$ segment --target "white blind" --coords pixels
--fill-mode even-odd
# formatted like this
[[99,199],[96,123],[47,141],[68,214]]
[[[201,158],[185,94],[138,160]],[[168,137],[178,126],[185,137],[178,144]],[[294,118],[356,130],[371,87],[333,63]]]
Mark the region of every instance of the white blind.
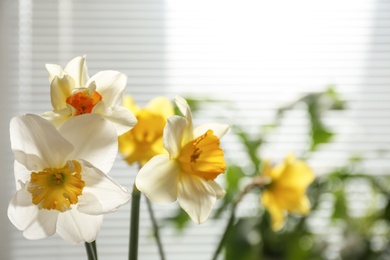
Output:
[[[331,83],[346,101],[348,110],[326,114],[326,123],[338,134],[333,143],[324,146],[309,160],[316,172],[320,174],[335,166],[343,164],[352,153],[361,153],[366,159],[366,167],[373,173],[385,173],[390,165],[389,140],[390,82],[390,3],[385,1],[198,1],[74,0],[22,0],[16,1],[6,0],[1,2],[1,10],[2,70],[1,102],[2,112],[2,170],[7,182],[1,182],[1,212],[0,233],[1,259],[59,259],[86,259],[84,245],[71,246],[57,237],[36,241],[26,240],[6,218],[6,207],[14,191],[12,172],[13,157],[10,150],[8,128],[10,117],[25,113],[40,113],[51,109],[50,104],[48,75],[44,67],[45,63],[55,63],[64,66],[73,57],[85,54],[90,74],[107,69],[118,70],[128,75],[127,93],[131,94],[141,106],[157,95],[173,96],[179,94],[185,97],[216,99],[224,102],[202,108],[195,119],[196,123],[213,120],[238,124],[254,134],[260,126],[269,122],[275,114],[275,109],[306,93],[323,90]],[[161,232],[167,259],[210,259],[226,220],[210,220],[199,226],[192,224],[180,235],[168,224],[163,225]],[[297,109],[288,113],[282,125],[259,154],[280,160],[288,151],[302,152],[307,144],[307,116],[304,109]],[[106,216],[97,241],[100,259],[126,259],[127,253],[129,222],[129,204]],[[157,250],[151,232],[146,205],[142,203],[141,208],[139,260],[158,259]],[[245,164],[248,160],[236,137],[231,132],[222,140],[228,162]],[[137,169],[126,165],[119,156],[111,174],[119,183],[131,189]],[[177,205],[154,206],[158,220],[175,213]]]

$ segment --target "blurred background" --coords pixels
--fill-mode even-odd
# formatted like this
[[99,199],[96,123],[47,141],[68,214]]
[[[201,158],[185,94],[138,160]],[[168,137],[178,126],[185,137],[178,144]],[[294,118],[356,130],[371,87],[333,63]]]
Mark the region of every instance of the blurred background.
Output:
[[[10,222],[6,214],[7,205],[15,191],[13,176],[13,157],[9,140],[9,120],[15,115],[29,113],[39,114],[51,109],[48,74],[45,68],[46,62],[64,66],[75,56],[85,55],[90,76],[102,70],[117,70],[128,75],[126,94],[132,95],[138,105],[143,106],[152,98],[162,95],[172,99],[177,94],[194,101],[195,125],[211,120],[236,126],[222,141],[228,163],[239,169],[240,178],[233,184],[227,183],[222,174],[218,181],[232,189],[232,196],[258,168],[262,158],[281,161],[289,151],[306,159],[318,177],[323,179],[312,187],[316,194],[310,199],[317,208],[305,221],[305,230],[311,235],[298,238],[305,253],[311,251],[319,259],[388,259],[387,195],[386,184],[390,163],[390,2],[383,0],[361,1],[232,1],[82,0],[0,0],[1,80],[1,151],[3,179],[0,183],[0,259],[75,259],[86,259],[84,245],[69,245],[57,236],[39,241],[28,241]],[[227,221],[227,209],[222,202],[220,212],[200,226],[181,220],[177,205],[153,206],[161,227],[161,234],[167,259],[211,259]],[[107,215],[97,240],[99,259],[124,259],[127,255],[130,206],[126,205],[114,213]],[[308,255],[295,258],[289,253],[278,255],[266,241],[271,235],[260,232],[240,240],[261,250],[240,259],[315,259]],[[141,209],[139,259],[159,259],[146,206],[143,199]],[[122,185],[131,189],[138,168],[126,164],[119,155],[111,173]],[[249,194],[240,206],[239,214],[243,219],[263,216],[258,194]],[[375,222],[364,222],[363,232],[349,233],[348,220],[365,217],[367,208],[376,209]],[[349,256],[344,254],[347,240],[350,252],[362,247],[379,254],[364,258],[364,254]],[[280,232],[280,236],[296,229],[293,223],[291,228]],[[226,253],[220,259],[239,259]]]

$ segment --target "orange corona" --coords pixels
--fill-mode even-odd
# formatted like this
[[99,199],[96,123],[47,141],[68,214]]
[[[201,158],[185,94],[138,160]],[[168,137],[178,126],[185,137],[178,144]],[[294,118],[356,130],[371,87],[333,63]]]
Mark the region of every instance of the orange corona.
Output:
[[78,90],[66,99],[66,103],[70,105],[75,108],[77,112],[76,115],[91,113],[93,108],[98,102],[102,100],[102,97],[98,92],[94,91],[90,96],[89,94],[89,90],[85,88],[85,92],[84,90]]

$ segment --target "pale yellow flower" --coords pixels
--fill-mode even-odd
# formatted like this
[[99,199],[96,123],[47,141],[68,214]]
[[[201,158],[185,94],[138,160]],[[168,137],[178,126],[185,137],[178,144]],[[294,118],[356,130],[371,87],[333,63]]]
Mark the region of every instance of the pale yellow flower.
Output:
[[220,138],[228,132],[230,126],[219,124],[205,124],[194,128],[190,108],[185,99],[176,96],[175,101],[184,117],[174,115],[168,118],[167,124],[164,129],[163,140],[164,146],[169,154],[156,155],[141,168],[136,178],[136,186],[142,192],[153,202],[162,204],[171,203],[177,200],[179,204],[188,214],[195,223],[200,224],[207,220],[217,200],[222,198],[225,194],[224,190],[215,180],[218,175],[224,173],[226,166],[223,151],[220,146]]
[[261,177],[270,177],[270,184],[266,186],[261,196],[261,202],[271,215],[272,225],[272,229],[276,231],[281,229],[284,225],[285,221],[285,213],[290,213],[303,215],[307,215],[310,210],[310,202],[306,194],[306,190],[315,178],[315,176],[310,167],[302,160],[296,160],[292,154],[286,157],[284,162],[274,167],[271,166],[269,162],[265,162],[265,165]]
[[134,128],[119,137],[119,151],[130,165],[137,162],[142,166],[154,156],[160,154],[167,153],[164,148],[162,140],[164,127],[165,127],[168,117],[174,115],[174,109],[170,100],[162,96],[152,99],[143,109],[137,106],[131,96],[125,96],[123,106],[125,107],[135,115],[138,121]]

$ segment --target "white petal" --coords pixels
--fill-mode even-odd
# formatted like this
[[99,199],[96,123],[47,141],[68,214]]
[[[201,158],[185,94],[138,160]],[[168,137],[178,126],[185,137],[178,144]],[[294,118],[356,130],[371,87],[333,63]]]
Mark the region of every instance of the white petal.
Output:
[[8,212],[7,212],[9,220],[13,223],[14,226],[20,230],[25,230],[30,224],[32,222],[36,219],[38,212],[38,207],[32,203],[32,199],[30,193],[24,189],[19,189],[15,194],[11,200],[8,207]]
[[61,236],[65,240],[73,244],[76,244],[82,242],[91,242],[95,240],[100,230],[103,220],[103,215],[99,215],[95,216],[81,213],[76,209],[72,209],[63,213],[59,214],[57,225],[57,234]]
[[229,125],[221,124],[202,124],[204,125],[197,126],[194,130],[194,137],[196,138],[202,135],[208,131],[208,130],[212,130],[214,135],[220,138],[226,134],[229,131],[230,127]]
[[80,56],[73,59],[69,62],[65,68],[65,72],[74,79],[75,83],[75,88],[85,87],[86,84],[89,78],[85,58],[85,56]]
[[177,116],[172,116],[167,119],[167,123],[165,127],[164,126],[163,137],[163,144],[165,148],[169,153],[171,158],[175,158],[179,155],[182,143],[183,136],[187,126],[187,122],[183,117]]
[[73,116],[73,110],[71,106],[69,105],[67,105],[67,107],[63,109],[55,111],[49,111],[41,114],[40,116],[45,119],[51,122],[54,126],[58,128],[59,127]]
[[109,107],[102,101],[95,105],[91,113],[95,113],[100,115],[104,118],[113,123],[116,129],[117,133],[118,136],[123,134],[130,130],[136,125],[137,121],[136,117],[128,110],[125,108],[120,106],[110,107]]
[[179,96],[175,96],[175,102],[179,109],[182,114],[186,117],[189,115],[190,117],[191,115],[191,111],[189,106],[186,100],[183,98]]
[[50,89],[51,101],[52,107],[56,110],[60,110],[66,107],[67,103],[66,104],[66,100],[72,93],[73,88],[74,90],[75,84],[75,83],[73,79],[69,76],[65,75],[64,77],[59,77],[55,76],[51,82]]
[[73,144],[75,148],[72,153],[69,154],[68,159],[71,160],[83,159],[89,162],[104,172],[108,173],[114,162],[117,154],[118,148],[117,134],[113,125],[102,118],[101,116],[93,114],[84,114],[72,118],[65,123],[60,127],[59,131],[69,142]]
[[217,199],[221,199],[222,198],[225,196],[226,192],[217,182],[213,181],[208,181],[207,183],[213,188],[216,194],[217,198]]
[[183,98],[179,96],[176,96],[175,98],[175,102],[177,105],[182,114],[184,115],[187,121],[187,127],[184,133],[183,138],[183,142],[186,143],[194,139],[193,132],[193,125],[192,114],[189,106],[186,100]]
[[36,115],[28,115],[24,116],[20,116],[14,117],[11,121],[10,126],[11,146],[13,151],[20,151],[15,154],[15,159],[20,163],[24,165],[28,168],[29,164],[28,158],[29,160],[28,154],[37,156],[44,162],[46,167],[58,168],[63,166],[65,157],[73,150],[73,145],[66,140],[56,129],[50,122]]
[[30,171],[37,171],[47,168],[48,164],[36,155],[32,154],[26,154],[26,153],[19,150],[13,150],[16,161],[23,162],[23,164],[22,165]]
[[90,81],[87,86],[88,89],[90,94],[92,94],[96,89],[96,84],[93,80],[92,82]]
[[174,161],[169,159],[168,155],[157,155],[149,161],[141,168],[136,177],[136,187],[148,197],[153,202],[162,204],[166,203],[170,203],[177,200],[177,186],[180,168],[180,166]]
[[96,215],[115,211],[121,206],[129,202],[131,196],[129,192],[123,187],[118,184],[115,180],[106,175],[98,169],[89,164],[84,162],[83,165],[83,172],[82,177],[85,182],[85,186],[82,194],[79,198],[79,200],[77,208],[80,212],[92,215]]
[[50,82],[56,77],[62,78],[65,74],[61,66],[54,64],[46,64],[45,66],[47,70],[49,73],[49,78]]
[[217,196],[213,188],[203,179],[197,176],[188,174],[183,174],[179,182],[178,189],[178,200],[181,207],[187,212],[190,217],[195,223],[200,224],[207,220],[216,201]]
[[49,210],[41,209],[43,210],[38,210],[38,213],[35,220],[31,222],[29,226],[24,230],[23,234],[26,238],[31,239],[40,239],[48,237],[54,235],[56,231],[57,219],[60,212],[55,210]]
[[[19,190],[21,187],[20,182],[25,183],[30,180],[31,171],[26,168],[26,167],[15,160],[14,163],[14,173],[16,188],[16,190]],[[38,168],[41,169],[43,168]]]
[[108,70],[99,72],[90,78],[89,82],[96,82],[96,91],[102,96],[102,100],[109,106],[113,106],[120,105],[122,102],[123,97],[123,93],[127,83],[127,76],[119,72],[115,71]]

